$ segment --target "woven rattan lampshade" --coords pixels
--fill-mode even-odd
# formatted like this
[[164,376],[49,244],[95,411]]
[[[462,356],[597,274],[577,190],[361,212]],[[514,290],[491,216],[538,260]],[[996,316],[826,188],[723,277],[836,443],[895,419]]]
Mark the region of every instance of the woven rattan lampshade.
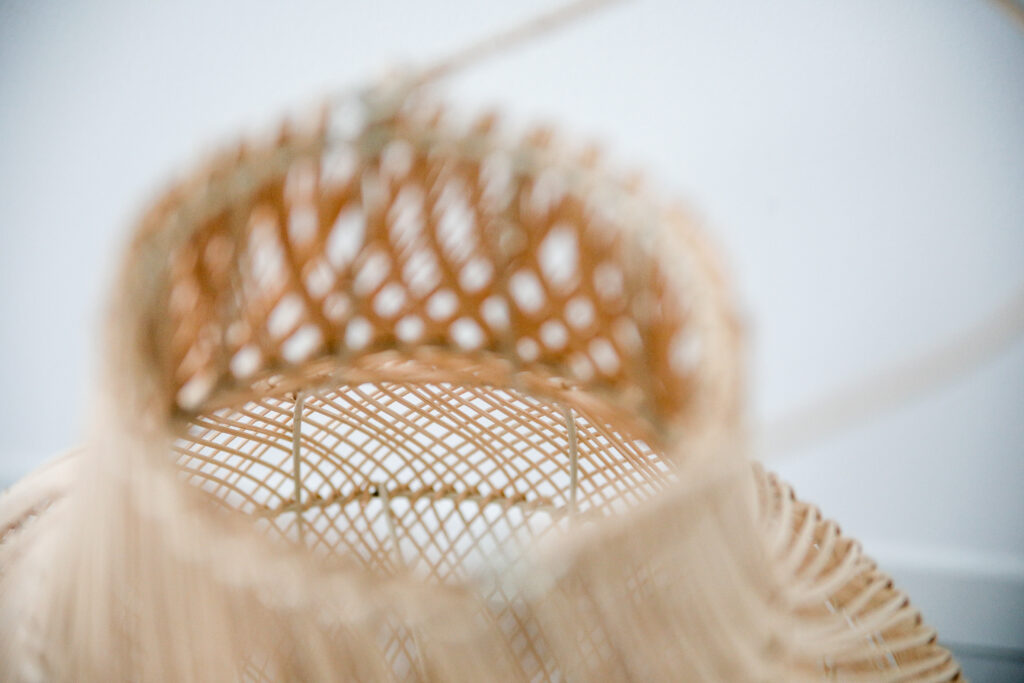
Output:
[[491,116],[468,120],[440,110],[418,89],[397,84],[354,94],[310,123],[284,125],[273,139],[234,146],[162,195],[140,222],[116,283],[105,344],[105,380],[95,393],[93,428],[84,447],[27,478],[0,498],[0,677],[4,680],[820,680],[957,680],[960,669],[906,598],[840,529],[745,457],[740,333],[722,274],[690,218],[602,167],[593,150],[567,148],[544,129],[513,137]]

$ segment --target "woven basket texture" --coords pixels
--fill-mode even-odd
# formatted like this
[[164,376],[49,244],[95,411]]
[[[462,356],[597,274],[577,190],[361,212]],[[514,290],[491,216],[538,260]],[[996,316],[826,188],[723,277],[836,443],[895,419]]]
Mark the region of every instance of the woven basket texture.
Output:
[[4,680],[765,680],[959,681],[959,667],[901,590],[833,523],[748,458],[744,434],[742,336],[723,272],[687,211],[661,202],[643,184],[605,169],[595,148],[571,148],[546,128],[512,134],[494,114],[467,120],[440,108],[421,90],[382,86],[355,95],[305,123],[288,122],[269,138],[233,146],[169,189],[140,220],[113,293],[91,431],[83,448],[36,472],[0,497],[0,677]]

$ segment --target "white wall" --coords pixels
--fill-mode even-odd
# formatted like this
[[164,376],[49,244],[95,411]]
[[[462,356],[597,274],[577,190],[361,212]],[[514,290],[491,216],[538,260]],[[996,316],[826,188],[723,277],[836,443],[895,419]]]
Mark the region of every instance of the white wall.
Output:
[[[573,136],[602,139],[622,162],[644,168],[668,191],[686,198],[706,219],[731,265],[750,329],[753,413],[769,420],[884,363],[912,354],[985,314],[1024,281],[1024,34],[991,3],[969,0],[775,0],[651,0],[626,4],[467,73],[446,85],[451,99],[465,107],[499,103],[519,117],[558,121]],[[133,216],[160,185],[222,137],[259,125],[335,86],[361,82],[399,59],[423,60],[547,6],[547,2],[339,2],[180,1],[167,2],[0,1],[0,320],[0,380],[7,396],[0,418],[0,483],[13,480],[49,455],[74,443],[83,426],[100,301]],[[929,618],[954,642],[1024,648],[1024,345],[1019,343],[964,380],[806,451],[793,453],[775,466],[904,581]]]

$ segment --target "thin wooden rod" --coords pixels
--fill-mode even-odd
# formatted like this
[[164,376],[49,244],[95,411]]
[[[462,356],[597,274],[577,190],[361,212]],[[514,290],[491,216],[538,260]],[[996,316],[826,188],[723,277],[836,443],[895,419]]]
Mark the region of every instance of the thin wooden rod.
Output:
[[[530,513],[541,512],[556,516],[565,512],[564,506],[558,506],[546,496],[528,500],[524,497],[510,498],[496,493],[488,494],[470,493],[466,491],[439,491],[433,488],[425,488],[417,490],[400,489],[388,492],[387,499],[403,498],[413,502],[423,499],[436,500],[450,500],[457,503],[468,502],[475,503],[480,506],[499,505],[503,507],[521,509]],[[253,502],[256,507],[254,514],[263,517],[274,517],[290,512],[316,510],[335,505],[343,506],[359,501],[364,502],[383,497],[378,486],[370,490],[354,490],[344,494],[339,493],[326,497],[310,497],[301,506],[294,503],[270,507]],[[190,472],[193,477],[202,473]],[[211,480],[213,475],[207,475]]]
[[500,31],[485,36],[473,42],[419,71],[414,80],[423,83],[446,77],[495,55],[521,45],[542,35],[562,28],[596,11],[619,3],[624,0],[573,0],[544,13]]
[[301,450],[302,421],[305,397],[302,392],[297,392],[293,406],[292,437],[293,481],[294,482],[293,495],[295,503],[299,508],[296,513],[297,528],[300,542],[305,542],[304,518],[302,508]]
[[761,429],[758,440],[760,455],[772,459],[795,452],[804,447],[825,439],[937,389],[974,370],[1019,341],[1024,334],[1024,286],[983,319],[956,335],[901,362],[866,375],[864,379],[829,393]]
[[571,515],[575,515],[578,509],[577,505],[578,483],[578,438],[576,424],[572,409],[563,404],[560,404],[566,423],[568,444],[570,460],[570,498],[569,502]]
[[405,568],[404,558],[402,555],[399,544],[396,525],[391,507],[391,499],[390,494],[385,484],[375,484],[375,491],[381,500],[385,512],[389,536],[391,540],[394,559],[397,567]]

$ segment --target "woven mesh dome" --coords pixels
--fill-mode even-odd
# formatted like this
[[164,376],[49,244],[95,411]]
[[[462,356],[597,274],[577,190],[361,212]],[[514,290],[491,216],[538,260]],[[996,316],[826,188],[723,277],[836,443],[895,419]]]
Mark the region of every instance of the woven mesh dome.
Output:
[[16,679],[670,680],[957,680],[959,668],[906,598],[838,528],[743,456],[741,340],[721,274],[685,212],[662,206],[642,189],[602,169],[593,150],[568,150],[544,130],[513,138],[502,133],[493,115],[466,122],[438,110],[416,89],[380,87],[350,99],[311,125],[286,125],[272,141],[235,147],[165,194],[144,217],[129,250],[112,303],[103,386],[97,391],[95,424],[85,448],[28,478],[0,498],[0,673]]

